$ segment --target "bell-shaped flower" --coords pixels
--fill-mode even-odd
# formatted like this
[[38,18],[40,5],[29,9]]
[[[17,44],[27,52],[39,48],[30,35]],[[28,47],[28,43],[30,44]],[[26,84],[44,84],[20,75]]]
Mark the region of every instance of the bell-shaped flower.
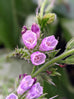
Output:
[[25,76],[20,83],[19,87],[17,89],[17,93],[21,95],[26,91],[29,89],[30,89],[34,82],[34,79],[29,75],[27,76]]
[[36,52],[35,52],[31,54],[31,58],[32,64],[36,65],[40,65],[44,63],[45,63],[46,55],[45,54],[38,51]]
[[37,38],[35,33],[30,30],[27,30],[22,36],[23,41],[25,45],[28,49],[32,49],[36,46],[37,42]]
[[51,36],[45,37],[42,41],[39,47],[39,50],[42,51],[46,51],[53,50],[56,46],[58,44],[58,40],[54,38],[56,37],[53,35]]
[[40,97],[43,93],[43,87],[39,85],[41,84],[38,82],[37,83],[33,85],[31,89],[29,91],[27,95],[26,99],[34,99]]

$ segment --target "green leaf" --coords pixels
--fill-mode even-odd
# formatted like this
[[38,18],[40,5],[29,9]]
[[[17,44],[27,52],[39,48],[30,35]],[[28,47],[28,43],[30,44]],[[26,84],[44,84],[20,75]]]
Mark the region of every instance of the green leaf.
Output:
[[74,48],[74,37],[67,43],[66,47],[66,51]]
[[[73,49],[74,49],[74,37],[67,43],[66,48],[65,52],[66,51]],[[63,63],[68,64],[74,64],[74,54],[68,57],[64,60],[63,59]]]
[[35,11],[36,5],[31,1],[33,0],[0,0],[0,41],[3,45],[4,44],[5,47],[13,49],[13,47],[14,49],[17,45],[20,46],[20,41],[21,29],[21,25],[22,27],[24,23],[27,16],[31,13]]

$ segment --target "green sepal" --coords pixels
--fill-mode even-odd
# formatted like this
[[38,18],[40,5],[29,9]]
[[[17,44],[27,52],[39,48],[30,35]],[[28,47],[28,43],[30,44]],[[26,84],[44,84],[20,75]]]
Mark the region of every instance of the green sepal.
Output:
[[22,59],[29,60],[30,58],[30,53],[27,49],[23,48],[18,49],[20,48],[16,48],[15,51],[14,51],[7,56],[7,58],[10,57],[14,57]]

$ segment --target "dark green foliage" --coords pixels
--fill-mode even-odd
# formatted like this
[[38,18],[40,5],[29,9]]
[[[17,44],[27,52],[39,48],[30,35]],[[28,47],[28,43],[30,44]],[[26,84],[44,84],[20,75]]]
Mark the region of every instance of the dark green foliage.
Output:
[[52,77],[53,81],[54,82],[56,86],[51,85],[45,81],[44,82],[44,92],[48,93],[47,96],[48,99],[51,97],[54,97],[52,96],[58,95],[58,97],[54,99],[64,99],[62,98],[73,99],[74,97],[74,95],[68,90],[69,82],[67,78],[67,76],[65,72],[66,72],[66,71],[59,67],[60,68],[58,68],[62,76],[58,76]]
[[20,45],[20,41],[21,29],[20,27],[24,24],[25,20],[25,19],[27,16],[28,15],[33,12],[35,11],[35,9],[36,5],[34,4],[33,4],[32,0],[0,0],[0,43],[1,41],[4,45],[5,46],[9,48],[15,48],[18,44],[18,46]]

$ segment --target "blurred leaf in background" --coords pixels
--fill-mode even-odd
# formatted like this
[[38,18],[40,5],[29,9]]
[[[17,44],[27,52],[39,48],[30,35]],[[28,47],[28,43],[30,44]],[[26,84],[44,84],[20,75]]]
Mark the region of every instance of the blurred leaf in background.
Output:
[[20,46],[20,34],[21,28],[24,23],[27,16],[31,13],[35,13],[36,4],[33,3],[32,0],[0,0],[0,46],[2,43],[5,47],[10,48],[11,48],[11,49],[16,47],[17,45]]

